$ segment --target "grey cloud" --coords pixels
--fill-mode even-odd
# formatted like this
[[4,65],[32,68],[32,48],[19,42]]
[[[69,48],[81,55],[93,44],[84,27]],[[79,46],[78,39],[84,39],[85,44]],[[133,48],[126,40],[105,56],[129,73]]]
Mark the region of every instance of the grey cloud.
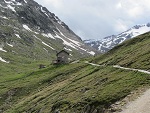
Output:
[[[41,0],[36,0],[36,1],[44,6],[45,6],[52,12],[53,12],[63,21],[76,33],[84,39],[100,39],[110,35],[117,34],[128,28],[132,27],[133,25],[147,23],[149,19],[150,16],[148,8],[145,10],[146,14],[145,13],[136,18],[134,16],[134,10],[138,14],[135,9],[132,9],[132,3],[130,0],[81,0],[45,0],[39,1]],[[131,7],[128,8],[130,9],[126,9],[127,5],[131,5]],[[142,3],[142,0],[139,0],[140,3]],[[148,3],[148,0],[144,0],[145,2],[147,1]],[[133,3],[133,8],[134,8],[134,4]],[[138,1],[132,0],[136,2]],[[122,3],[121,5],[121,1],[123,1]],[[133,12],[133,16],[132,18],[132,14]],[[119,6],[116,5],[120,4],[119,5]]]

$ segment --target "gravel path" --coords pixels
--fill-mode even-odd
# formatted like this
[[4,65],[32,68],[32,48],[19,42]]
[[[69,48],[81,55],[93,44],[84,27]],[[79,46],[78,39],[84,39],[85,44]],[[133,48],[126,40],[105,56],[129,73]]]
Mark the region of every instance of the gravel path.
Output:
[[[130,68],[122,67],[118,65],[115,65],[112,67],[117,68],[118,68],[126,70],[136,71],[148,74],[150,74],[150,72],[145,70],[138,69]],[[105,65],[93,64],[95,63],[90,63],[87,61],[84,62],[90,65],[97,66],[103,66]],[[149,113],[150,113],[150,112],[149,111]]]
[[150,89],[147,90],[147,91],[142,94],[144,95],[142,95],[134,101],[130,102],[126,105],[125,110],[124,108],[122,112],[119,113],[150,113]]
[[104,66],[102,65],[92,63],[90,63],[87,61],[85,61],[85,63],[90,65],[97,66]]
[[[127,70],[138,71],[143,73],[150,74],[150,72],[145,70],[138,69],[128,68],[122,67],[118,65],[116,65],[112,67],[123,69]],[[150,112],[149,111],[149,113],[150,113]]]

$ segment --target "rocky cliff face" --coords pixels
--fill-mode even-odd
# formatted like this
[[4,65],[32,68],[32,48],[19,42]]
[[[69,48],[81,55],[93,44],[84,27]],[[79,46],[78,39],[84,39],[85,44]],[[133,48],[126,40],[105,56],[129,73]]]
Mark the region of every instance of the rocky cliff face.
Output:
[[94,50],[83,43],[80,37],[79,37],[63,22],[54,14],[50,12],[44,7],[32,0],[1,0],[0,3],[0,58],[6,61],[6,59],[10,61],[11,61],[15,60],[10,57],[21,56],[28,58],[31,58],[35,60],[38,59],[38,60],[45,59],[52,59],[54,58],[57,51],[59,51],[64,48],[65,49],[69,52],[71,56],[70,59],[75,59],[77,58],[95,54]]
[[106,52],[108,51],[117,45],[125,41],[126,40],[133,38],[142,34],[150,31],[150,23],[142,25],[137,25],[128,30],[117,35],[114,35],[106,37],[101,40],[96,40],[98,41],[92,40],[85,40],[85,43],[90,46],[93,47],[98,50],[102,52]]

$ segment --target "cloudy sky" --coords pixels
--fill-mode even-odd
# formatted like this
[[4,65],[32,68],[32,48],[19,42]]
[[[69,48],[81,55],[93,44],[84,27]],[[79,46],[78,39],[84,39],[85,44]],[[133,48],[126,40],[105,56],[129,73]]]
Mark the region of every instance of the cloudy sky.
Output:
[[35,1],[49,9],[49,11],[54,13],[63,21],[77,34],[83,39],[101,39],[107,36],[120,33],[137,24],[144,24],[150,22],[149,20],[150,16],[150,0],[35,0]]

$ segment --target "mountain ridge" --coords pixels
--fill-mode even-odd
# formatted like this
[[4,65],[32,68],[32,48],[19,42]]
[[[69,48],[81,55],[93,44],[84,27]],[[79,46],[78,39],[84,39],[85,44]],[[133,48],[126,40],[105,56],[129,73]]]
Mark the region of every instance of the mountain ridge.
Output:
[[126,40],[133,38],[142,34],[150,31],[150,23],[146,23],[148,24],[138,25],[136,25],[129,29],[117,35],[114,35],[108,36],[100,40],[85,40],[84,42],[88,45],[98,50],[103,53],[107,52],[108,51],[116,46],[121,43],[125,41]]

